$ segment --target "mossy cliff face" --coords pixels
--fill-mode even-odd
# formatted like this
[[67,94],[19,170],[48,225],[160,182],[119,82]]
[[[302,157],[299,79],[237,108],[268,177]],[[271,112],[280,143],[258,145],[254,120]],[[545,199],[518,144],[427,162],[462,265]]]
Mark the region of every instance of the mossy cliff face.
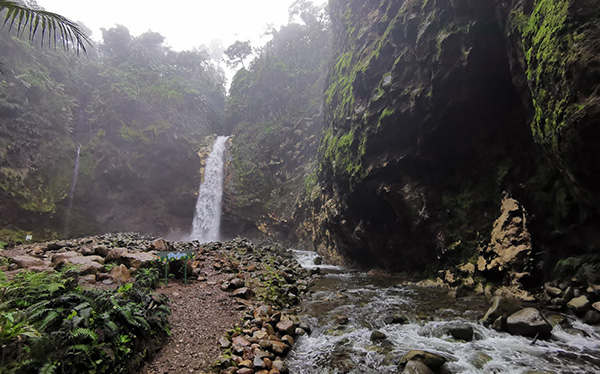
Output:
[[600,29],[598,22],[600,15],[600,2],[585,0],[526,0],[517,2],[508,16],[507,32],[510,38],[512,68],[517,86],[521,91],[528,109],[532,132],[537,143],[542,145],[547,155],[570,185],[581,203],[597,207],[600,202],[600,170],[598,142],[600,138],[600,130],[598,126],[598,115],[600,111],[600,98],[598,94],[600,86]]
[[[330,5],[335,51],[325,94],[325,127],[318,157],[318,186],[309,197],[314,223],[306,227],[308,237],[313,237],[318,251],[335,261],[404,270],[420,270],[437,263],[456,264],[477,258],[478,249],[487,245],[504,191],[517,197],[530,214],[545,214],[531,222],[533,239],[551,240],[546,234],[567,221],[565,210],[594,215],[582,207],[573,192],[582,190],[587,183],[598,183],[598,178],[577,177],[578,157],[596,155],[586,137],[594,134],[592,125],[596,111],[584,106],[594,106],[593,95],[573,83],[573,74],[595,70],[570,64],[558,58],[563,53],[574,53],[582,36],[566,25],[573,25],[556,14],[574,8],[574,3],[539,1],[534,4],[465,0],[417,0],[372,2],[331,0]],[[533,49],[551,57],[543,61],[532,56],[531,45],[553,38],[552,45]],[[569,42],[562,45],[560,31],[547,31],[548,23],[557,23]],[[556,134],[561,141],[556,144],[543,134]],[[528,79],[520,79],[519,72],[528,72]],[[576,143],[581,154],[570,151]],[[585,199],[594,199],[590,191]]]

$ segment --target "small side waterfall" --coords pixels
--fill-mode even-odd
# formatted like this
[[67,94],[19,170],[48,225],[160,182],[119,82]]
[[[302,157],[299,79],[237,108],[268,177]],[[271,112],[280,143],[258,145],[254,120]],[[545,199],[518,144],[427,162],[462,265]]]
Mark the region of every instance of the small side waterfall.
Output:
[[68,196],[68,205],[65,218],[64,236],[68,236],[69,232],[69,227],[70,223],[71,213],[75,190],[77,182],[79,165],[81,145],[78,145],[77,150],[73,172]]
[[219,136],[216,140],[212,151],[207,159],[204,177],[204,181],[201,183],[193,221],[193,227],[190,239],[200,241],[201,243],[219,240],[222,197],[223,179],[223,166],[224,162],[223,157],[225,149],[225,143],[228,137],[224,136]]

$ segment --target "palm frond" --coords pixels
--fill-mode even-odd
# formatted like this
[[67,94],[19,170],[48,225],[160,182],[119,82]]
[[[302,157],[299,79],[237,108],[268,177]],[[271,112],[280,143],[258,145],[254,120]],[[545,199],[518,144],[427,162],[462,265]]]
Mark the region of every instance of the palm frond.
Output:
[[16,28],[18,35],[22,35],[28,31],[29,40],[33,41],[38,31],[42,31],[40,40],[42,47],[46,39],[48,44],[55,46],[60,42],[65,49],[69,51],[70,45],[74,44],[78,54],[80,50],[86,51],[86,44],[91,45],[90,39],[84,32],[79,25],[63,16],[55,13],[39,9],[32,9],[13,1],[0,0],[0,11],[6,10],[6,14],[3,26],[8,26],[9,30]]

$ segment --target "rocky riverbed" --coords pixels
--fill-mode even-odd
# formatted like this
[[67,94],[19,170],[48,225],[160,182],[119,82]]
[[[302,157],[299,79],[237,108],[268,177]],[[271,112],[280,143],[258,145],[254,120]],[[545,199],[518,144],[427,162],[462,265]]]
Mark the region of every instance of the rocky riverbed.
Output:
[[[303,269],[286,249],[278,245],[256,245],[244,239],[237,239],[222,243],[173,242],[135,234],[109,234],[70,240],[21,245],[2,251],[1,256],[5,258],[2,270],[9,278],[22,271],[53,271],[69,266],[78,271],[80,286],[92,288],[117,288],[133,280],[140,269],[157,266],[162,272],[165,266],[155,254],[161,251],[193,251],[195,256],[186,263],[182,260],[169,262],[167,282],[159,284],[157,291],[169,297],[172,314],[169,320],[172,334],[165,344],[141,370],[143,374],[220,372],[245,374],[259,372],[275,374],[288,372],[284,359],[294,343],[295,338],[310,331],[310,327],[302,323],[291,309],[307,291],[313,272]],[[183,278],[186,273],[189,279],[187,285]]]

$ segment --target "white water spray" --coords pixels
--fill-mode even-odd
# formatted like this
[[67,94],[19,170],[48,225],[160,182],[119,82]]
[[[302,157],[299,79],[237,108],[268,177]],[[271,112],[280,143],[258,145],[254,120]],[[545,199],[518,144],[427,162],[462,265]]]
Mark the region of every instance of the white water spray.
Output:
[[201,183],[193,221],[193,227],[190,239],[197,240],[202,243],[219,240],[220,223],[222,198],[224,154],[225,148],[225,143],[228,137],[224,136],[219,136],[216,140],[212,151],[208,157],[205,170],[204,181]]
[[78,145],[72,177],[71,183],[68,196],[68,205],[65,220],[64,234],[66,237],[69,233],[69,227],[70,223],[71,213],[75,190],[77,182],[80,156],[81,145]]

